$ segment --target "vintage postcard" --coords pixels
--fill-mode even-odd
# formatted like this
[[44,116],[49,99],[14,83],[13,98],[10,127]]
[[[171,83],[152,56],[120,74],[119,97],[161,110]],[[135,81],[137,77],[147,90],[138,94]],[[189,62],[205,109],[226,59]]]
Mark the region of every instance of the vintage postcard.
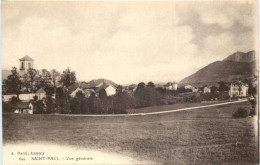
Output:
[[188,0],[182,1],[15,1],[3,0],[1,4],[1,51],[2,99],[3,165],[56,165],[99,164],[103,165],[140,164],[144,165],[153,164],[169,165],[188,164],[259,164],[258,117],[258,13],[256,0],[220,1],[207,0],[195,1]]

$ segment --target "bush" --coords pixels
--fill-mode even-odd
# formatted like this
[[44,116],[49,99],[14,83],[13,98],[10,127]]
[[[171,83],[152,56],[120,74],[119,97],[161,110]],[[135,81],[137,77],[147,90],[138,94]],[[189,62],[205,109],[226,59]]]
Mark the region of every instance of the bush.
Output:
[[249,116],[255,116],[256,114],[256,109],[254,108],[252,108],[249,113]]
[[239,108],[238,109],[238,110],[232,114],[232,117],[235,118],[244,118],[248,117],[249,114],[247,109]]
[[250,110],[249,116],[253,116],[257,114],[256,112],[257,110],[256,106],[257,108],[255,99],[252,100],[250,100],[250,103],[252,108]]
[[9,104],[10,103],[12,105],[14,105],[18,102],[20,102],[19,98],[15,96],[13,96],[10,100]]
[[2,108],[3,112],[13,112],[13,110],[10,104],[5,102],[2,102]]

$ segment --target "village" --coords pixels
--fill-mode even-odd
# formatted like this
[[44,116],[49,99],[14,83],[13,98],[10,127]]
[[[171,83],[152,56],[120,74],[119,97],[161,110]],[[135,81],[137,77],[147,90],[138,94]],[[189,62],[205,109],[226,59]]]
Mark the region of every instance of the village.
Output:
[[[231,82],[219,82],[216,86],[214,85],[210,86],[206,84],[200,84],[200,86],[195,86],[188,84],[179,84],[176,82],[169,82],[165,84],[155,84],[151,81],[146,85],[145,83],[133,84],[125,86],[118,85],[109,80],[101,79],[88,82],[78,82],[76,78],[75,72],[71,71],[68,69],[61,74],[56,70],[48,71],[44,69],[40,71],[35,69],[34,64],[34,60],[27,55],[20,59],[20,64],[19,69],[13,68],[13,70],[2,70],[3,93],[2,98],[4,110],[11,112],[32,114],[37,113],[90,113],[127,113],[126,108],[136,108],[160,105],[165,105],[177,103],[209,102],[252,97],[256,94],[256,83],[250,83],[248,84],[240,80],[238,80]],[[85,97],[85,104],[81,102]],[[150,90],[145,91],[145,87]],[[152,99],[147,100],[147,96]],[[116,97],[120,94],[120,98]]]
[[98,165],[210,165],[235,164],[248,165],[259,164],[259,41],[258,34],[259,6],[257,1],[208,0],[196,1],[192,0],[186,1],[58,1],[16,1],[2,0],[1,5],[1,24],[2,126],[2,164],[35,165],[65,164]]

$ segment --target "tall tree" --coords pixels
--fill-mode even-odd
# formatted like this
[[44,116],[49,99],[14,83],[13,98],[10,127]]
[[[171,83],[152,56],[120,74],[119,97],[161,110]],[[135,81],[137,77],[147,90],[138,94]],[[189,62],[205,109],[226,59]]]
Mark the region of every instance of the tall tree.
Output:
[[49,71],[45,69],[42,69],[39,73],[39,75],[37,83],[37,88],[44,88],[44,89],[51,85],[51,75]]
[[248,85],[248,93],[250,96],[254,96],[257,95],[257,86],[254,86],[252,82],[249,82]]
[[51,73],[46,69],[42,69],[41,76],[44,83],[44,84],[48,84],[51,83]]
[[153,82],[151,80],[149,83],[148,81],[147,87],[151,88],[155,88],[155,86]]
[[26,88],[26,90],[27,92],[30,87],[30,78],[28,74],[24,74],[22,84],[22,86]]
[[104,101],[107,97],[107,94],[104,88],[102,88],[99,92],[99,98],[102,100],[100,101]]
[[225,82],[221,81],[219,83],[219,91],[228,91],[229,89],[229,87]]
[[31,92],[33,92],[34,87],[34,83],[36,75],[37,75],[37,71],[35,69],[31,68],[29,68],[28,73],[29,79],[30,77],[31,88]]
[[217,87],[215,86],[213,86],[209,89],[211,89],[211,93],[214,94],[217,92]]
[[118,85],[116,89],[116,94],[121,93],[122,93],[123,89],[124,88],[120,85]]
[[47,100],[46,104],[47,108],[46,106],[47,110],[47,113],[54,113],[55,111],[55,104],[53,99],[51,98],[53,97],[47,96]]
[[59,75],[60,77],[60,73],[54,69],[53,68],[50,72],[51,78],[52,83],[54,87],[55,90],[56,88],[56,80],[57,82]]
[[67,87],[76,82],[76,77],[75,72],[69,70],[71,69],[67,68],[64,72],[63,70],[63,74],[61,76],[61,80],[63,84],[63,86]]
[[76,94],[76,97],[70,100],[70,108],[72,113],[75,114],[81,114],[83,110],[84,104],[84,93],[83,95],[82,91],[78,91]]
[[19,73],[17,71],[16,67],[13,67],[11,71],[13,73],[7,77],[6,84],[7,91],[12,92],[10,93],[15,93],[17,96],[18,99],[19,97],[20,92],[22,84],[22,83],[20,79]]
[[144,82],[140,82],[137,87],[137,90],[145,88],[146,86]]

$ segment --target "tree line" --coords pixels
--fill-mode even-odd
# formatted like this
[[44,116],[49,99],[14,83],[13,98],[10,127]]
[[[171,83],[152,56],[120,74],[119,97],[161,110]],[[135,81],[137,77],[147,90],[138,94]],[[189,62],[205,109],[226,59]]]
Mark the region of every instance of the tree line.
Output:
[[33,93],[38,89],[42,88],[46,91],[47,95],[53,95],[55,92],[56,87],[57,89],[57,83],[62,85],[64,88],[64,86],[68,86],[76,82],[76,74],[68,68],[61,73],[54,69],[53,68],[50,72],[46,69],[38,70],[32,68],[28,69],[28,71],[22,75],[19,74],[16,67],[13,67],[10,75],[8,75],[7,79],[3,80],[3,84],[2,88],[3,94],[16,94],[18,98],[18,96],[22,93]]
[[56,99],[56,112],[66,114],[70,113],[73,114],[123,114],[127,113],[126,109],[133,108],[144,107],[156,105],[160,105],[161,97],[160,93],[156,91],[154,84],[150,81],[147,86],[143,83],[139,83],[137,88],[134,93],[129,93],[123,90],[123,88],[120,84],[116,89],[116,94],[112,96],[107,96],[105,89],[101,89],[98,93],[99,94],[93,93],[87,99],[81,91],[77,92],[75,97],[71,98],[69,94],[61,88],[57,88]]

